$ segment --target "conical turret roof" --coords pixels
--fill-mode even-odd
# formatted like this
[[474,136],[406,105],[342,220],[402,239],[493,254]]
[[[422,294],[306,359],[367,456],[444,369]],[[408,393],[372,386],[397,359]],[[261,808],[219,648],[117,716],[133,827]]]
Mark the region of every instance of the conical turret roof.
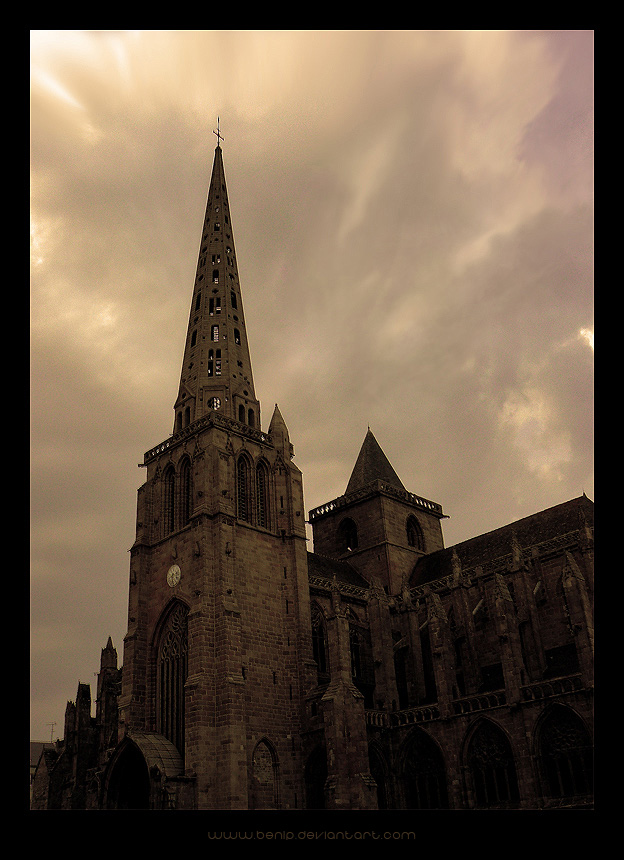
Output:
[[360,489],[377,480],[381,480],[401,490],[405,490],[404,486],[377,441],[369,427],[346,489],[347,494]]

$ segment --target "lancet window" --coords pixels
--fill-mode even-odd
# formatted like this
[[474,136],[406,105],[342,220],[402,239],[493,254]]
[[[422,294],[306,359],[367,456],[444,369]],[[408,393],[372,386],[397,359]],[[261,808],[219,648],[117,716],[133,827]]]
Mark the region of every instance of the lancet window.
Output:
[[186,455],[182,460],[177,475],[174,465],[170,464],[166,469],[162,478],[162,530],[164,536],[176,530],[184,527],[190,520],[192,512],[192,472],[190,458]]
[[326,683],[329,681],[329,672],[328,649],[326,628],[323,613],[315,603],[311,610],[313,657],[317,665],[317,675],[319,684]]
[[418,520],[413,515],[408,518],[406,525],[407,541],[409,546],[413,547],[424,552],[425,546],[423,532]]
[[355,522],[349,518],[345,518],[340,524],[338,528],[337,537],[340,551],[345,552],[352,551],[358,547],[358,531]]
[[249,465],[246,457],[240,457],[237,464],[237,515],[239,519],[249,521],[251,512],[250,507],[250,496]]
[[268,471],[266,465],[262,462],[258,464],[256,471],[256,520],[258,525],[264,528],[269,528],[269,484]]
[[163,478],[163,515],[164,533],[167,534],[171,532],[175,529],[175,470],[172,464],[165,471]]
[[192,497],[191,488],[191,465],[187,456],[182,461],[180,469],[180,525],[183,526],[189,522],[191,514],[191,501]]

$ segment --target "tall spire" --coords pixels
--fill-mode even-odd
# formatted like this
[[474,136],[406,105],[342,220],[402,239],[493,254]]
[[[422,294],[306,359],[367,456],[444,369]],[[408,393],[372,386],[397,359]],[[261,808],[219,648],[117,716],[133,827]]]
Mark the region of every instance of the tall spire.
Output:
[[178,394],[175,403],[174,432],[213,410],[248,425],[260,428],[260,404],[256,399],[246,330],[223,162],[221,143],[223,139],[217,124],[217,142],[201,239]]

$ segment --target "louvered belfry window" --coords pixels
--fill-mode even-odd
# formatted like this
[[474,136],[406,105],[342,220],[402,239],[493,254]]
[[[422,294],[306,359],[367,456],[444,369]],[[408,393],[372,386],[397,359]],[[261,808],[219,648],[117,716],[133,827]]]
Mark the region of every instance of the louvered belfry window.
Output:
[[239,519],[248,521],[250,518],[249,495],[249,468],[246,460],[242,456],[237,463],[237,515]]
[[257,468],[256,475],[256,495],[257,517],[257,524],[264,528],[268,528],[269,524],[268,513],[269,509],[268,498],[268,477],[267,470],[263,463],[260,463]]

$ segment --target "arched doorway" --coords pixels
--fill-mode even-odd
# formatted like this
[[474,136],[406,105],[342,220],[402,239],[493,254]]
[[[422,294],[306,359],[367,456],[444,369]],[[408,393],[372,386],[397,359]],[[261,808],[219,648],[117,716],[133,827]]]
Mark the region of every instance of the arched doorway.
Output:
[[147,764],[139,748],[132,741],[125,741],[115,756],[107,786],[105,806],[109,809],[150,809],[150,778]]
[[305,769],[306,809],[325,809],[325,785],[327,778],[327,765],[326,750],[324,746],[318,746],[312,753],[307,761]]
[[177,803],[175,786],[183,775],[184,769],[181,755],[174,745],[160,734],[153,732],[134,732],[120,743],[111,758],[106,771],[103,784],[102,807],[108,809],[169,809],[176,808]]

